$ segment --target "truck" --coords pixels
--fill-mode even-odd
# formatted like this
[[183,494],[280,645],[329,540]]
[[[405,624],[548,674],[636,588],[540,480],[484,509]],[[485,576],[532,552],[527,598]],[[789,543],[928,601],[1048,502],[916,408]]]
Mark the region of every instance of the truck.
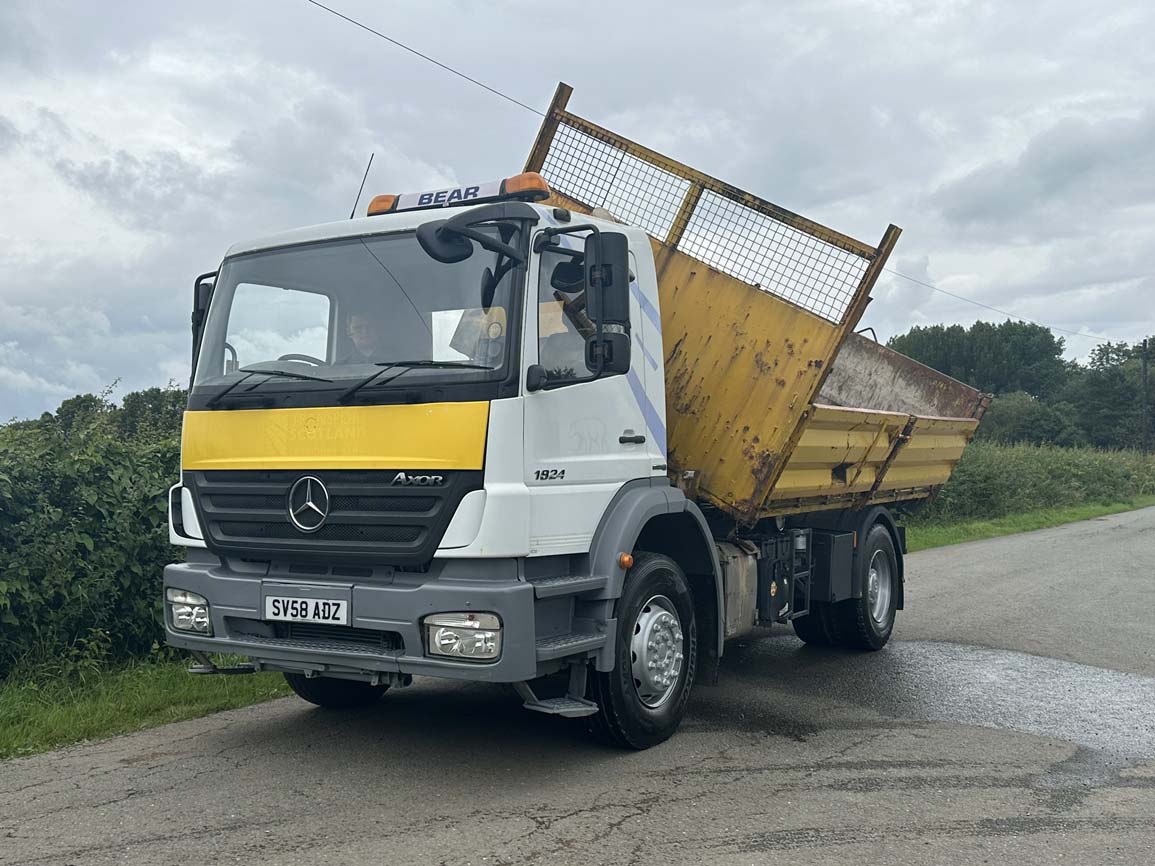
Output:
[[[192,381],[183,422],[180,479],[169,492],[170,539],[186,556],[163,570],[166,642],[192,652],[194,673],[281,672],[298,696],[325,708],[361,707],[420,675],[507,684],[532,711],[585,720],[594,734],[623,748],[644,749],[670,738],[685,714],[693,683],[715,681],[726,643],[770,624],[788,624],[805,643],[879,651],[890,639],[905,591],[903,509],[931,497],[948,480],[989,402],[983,394],[900,355],[855,330],[900,231],[892,224],[873,247],[704,174],[569,112],[570,87],[561,84],[522,172],[498,181],[374,197],[365,217],[302,228],[232,246],[217,270],[194,280]],[[226,667],[219,652],[250,660]]]

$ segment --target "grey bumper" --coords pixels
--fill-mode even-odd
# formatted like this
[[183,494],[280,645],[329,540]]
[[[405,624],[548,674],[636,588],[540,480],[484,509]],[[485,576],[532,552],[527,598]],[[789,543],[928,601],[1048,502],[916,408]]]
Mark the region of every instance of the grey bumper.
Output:
[[[247,656],[276,668],[286,670],[341,673],[390,672],[496,682],[522,682],[538,675],[534,586],[518,578],[516,561],[447,560],[430,574],[396,573],[389,582],[252,573],[231,569],[213,556],[211,561],[194,561],[166,566],[163,585],[198,593],[210,601],[213,637],[203,637],[175,631],[166,617],[167,642],[174,647]],[[398,634],[403,648],[384,649],[273,637],[271,627],[262,621],[265,594],[349,599],[350,627]],[[425,657],[421,621],[428,614],[453,611],[497,613],[503,623],[502,654],[496,662],[463,662]]]

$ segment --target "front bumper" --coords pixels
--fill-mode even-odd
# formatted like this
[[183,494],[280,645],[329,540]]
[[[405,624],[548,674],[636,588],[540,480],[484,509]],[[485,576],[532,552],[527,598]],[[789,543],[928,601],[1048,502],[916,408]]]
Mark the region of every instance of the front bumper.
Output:
[[[245,655],[276,669],[351,675],[379,672],[434,676],[493,682],[521,682],[539,675],[536,650],[537,630],[558,617],[535,615],[534,587],[519,577],[516,560],[446,560],[428,574],[396,572],[390,582],[250,573],[229,567],[226,561],[206,557],[206,561],[193,561],[165,566],[164,585],[200,594],[210,602],[213,637],[174,631],[166,610],[167,644],[185,649]],[[277,637],[262,619],[265,594],[349,599],[350,628],[396,633],[402,646],[365,647],[360,645]],[[426,657],[420,620],[428,614],[457,611],[497,613],[503,625],[501,657],[493,662],[474,662]]]

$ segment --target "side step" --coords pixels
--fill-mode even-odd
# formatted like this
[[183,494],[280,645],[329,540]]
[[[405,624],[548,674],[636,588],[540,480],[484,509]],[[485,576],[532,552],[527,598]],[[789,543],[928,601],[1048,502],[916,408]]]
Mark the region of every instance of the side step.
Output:
[[538,661],[546,661],[560,658],[586,651],[600,648],[605,644],[607,636],[603,633],[569,633],[539,640],[536,644],[536,657]]
[[567,595],[572,595],[591,591],[602,590],[606,585],[608,579],[604,576],[578,575],[580,576],[563,576],[544,578],[530,581],[534,587],[535,598],[546,598]]
[[554,698],[527,700],[523,705],[525,709],[571,718],[584,717],[598,713],[598,705],[592,701],[566,696]]
[[514,687],[524,702],[524,708],[534,711],[571,718],[584,717],[598,713],[598,705],[594,702],[578,696],[584,694],[586,690],[587,666],[581,662],[570,667],[570,680],[566,696],[543,699],[538,698],[527,682],[514,683]]

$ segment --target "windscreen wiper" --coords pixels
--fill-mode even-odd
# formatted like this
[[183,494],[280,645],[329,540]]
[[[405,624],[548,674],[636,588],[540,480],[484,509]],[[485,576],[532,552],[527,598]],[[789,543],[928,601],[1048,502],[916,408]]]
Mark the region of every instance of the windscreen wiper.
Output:
[[222,400],[239,386],[255,375],[277,376],[305,380],[327,382],[331,382],[331,379],[295,372],[272,369],[239,368],[238,372],[247,374],[229,385],[207,401],[205,405],[211,409],[219,405]]
[[386,382],[392,382],[411,369],[420,368],[476,369],[493,371],[493,367],[465,362],[446,360],[442,361],[436,360],[423,359],[419,360],[409,360],[376,362],[376,366],[381,368],[348,388],[337,397],[337,402],[342,403],[348,402],[356,393],[390,371],[398,367],[405,368]]

